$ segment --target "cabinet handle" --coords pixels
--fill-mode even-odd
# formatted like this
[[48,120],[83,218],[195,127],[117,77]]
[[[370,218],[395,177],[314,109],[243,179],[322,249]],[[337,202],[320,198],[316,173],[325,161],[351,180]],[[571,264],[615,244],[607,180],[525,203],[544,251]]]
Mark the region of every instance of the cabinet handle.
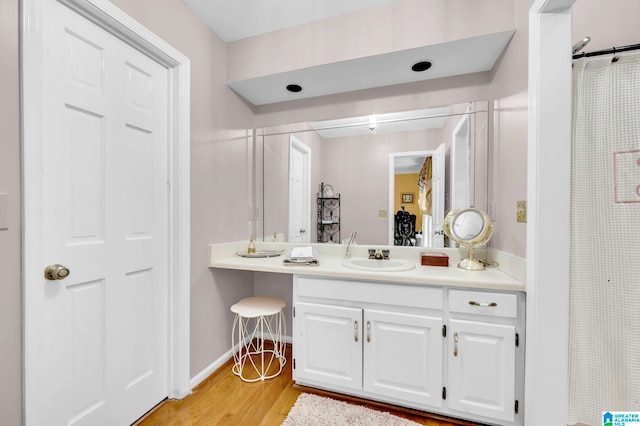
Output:
[[455,334],[454,332],[454,351],[453,353],[454,357],[457,357],[458,353],[458,343],[459,339],[457,331]]
[[358,320],[354,321],[354,338],[355,342],[358,342]]
[[370,321],[367,321],[367,342],[370,342],[371,341],[370,334]]
[[496,307],[497,305],[497,303],[493,302],[489,303],[485,302],[481,302],[469,301],[469,305],[483,307]]

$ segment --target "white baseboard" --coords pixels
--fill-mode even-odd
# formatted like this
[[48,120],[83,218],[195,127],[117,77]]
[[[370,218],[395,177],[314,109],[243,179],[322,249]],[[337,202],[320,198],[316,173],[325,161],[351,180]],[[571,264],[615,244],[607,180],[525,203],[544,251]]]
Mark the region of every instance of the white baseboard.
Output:
[[[237,347],[229,350],[219,357],[193,377],[192,377],[190,381],[191,391],[205,380],[219,368],[223,365],[232,357],[234,352],[237,351]],[[293,343],[292,342],[292,336],[284,336],[284,341],[289,344]]]
[[230,349],[219,357],[193,377],[192,377],[190,381],[191,389],[192,390],[210,376],[214,372],[228,361],[233,355],[233,351]]

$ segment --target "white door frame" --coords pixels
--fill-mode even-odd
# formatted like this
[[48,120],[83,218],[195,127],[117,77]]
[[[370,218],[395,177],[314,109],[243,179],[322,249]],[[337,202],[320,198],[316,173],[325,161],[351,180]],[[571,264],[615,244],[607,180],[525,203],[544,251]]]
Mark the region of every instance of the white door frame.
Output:
[[403,157],[433,157],[435,150],[425,150],[421,151],[399,152],[389,153],[389,194],[388,227],[388,244],[393,247],[394,244],[394,226],[395,204],[395,159]]
[[[471,178],[472,174],[471,165],[471,158],[470,133],[471,129],[470,122],[470,108],[468,108],[463,116],[455,127],[452,133],[451,155],[450,158],[451,169],[449,174],[451,178],[450,192],[451,210],[459,209],[473,206],[471,186]],[[460,144],[465,144],[463,153],[465,157],[464,167],[459,167],[458,157],[460,152]],[[461,170],[466,175],[462,185],[459,184],[456,175]],[[464,201],[459,205],[457,196],[459,191],[463,193]]]
[[[305,242],[310,242],[311,238],[311,192],[310,185],[311,175],[310,171],[311,165],[311,149],[292,134],[290,135],[289,154],[289,161],[291,158],[291,150],[295,149],[303,154],[303,207],[302,215],[304,219],[303,226],[305,230]],[[289,200],[288,223],[288,241],[291,241],[292,229],[291,217],[292,215],[291,200],[292,196],[291,192],[291,188],[289,188]],[[291,164],[289,164],[289,182],[291,182]]]
[[[189,372],[190,354],[190,123],[190,60],[123,12],[107,0],[59,0],[64,4],[168,68],[169,79],[168,153],[169,219],[167,260],[169,273],[168,376],[167,393],[170,398],[183,398],[191,392]],[[45,0],[23,0],[21,15],[22,90],[23,250],[23,336],[24,423],[28,425],[46,424],[41,411],[44,395],[37,385],[43,376],[37,361],[42,355],[43,346],[38,337],[42,331],[42,306],[37,306],[31,301],[40,299],[31,295],[40,288],[33,283],[41,283],[44,265],[41,250],[43,236],[42,221],[42,166],[46,160],[42,155],[42,146],[48,136],[42,133],[43,59],[42,6]]]
[[525,388],[525,425],[565,424],[567,413],[569,275],[571,142],[572,100],[571,52],[572,6],[575,0],[535,0],[529,12],[529,85],[527,189],[528,211],[526,263],[527,310]]

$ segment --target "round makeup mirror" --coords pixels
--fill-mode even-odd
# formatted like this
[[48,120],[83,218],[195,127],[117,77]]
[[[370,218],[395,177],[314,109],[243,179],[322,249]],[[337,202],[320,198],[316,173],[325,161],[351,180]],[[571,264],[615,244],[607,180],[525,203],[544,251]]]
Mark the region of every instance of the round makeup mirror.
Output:
[[456,241],[460,246],[469,248],[468,258],[463,259],[458,263],[458,268],[469,270],[485,270],[485,265],[474,258],[474,248],[486,244],[491,238],[493,231],[493,227],[490,219],[484,211],[474,208],[466,208],[449,212],[444,221],[444,232],[451,240]]

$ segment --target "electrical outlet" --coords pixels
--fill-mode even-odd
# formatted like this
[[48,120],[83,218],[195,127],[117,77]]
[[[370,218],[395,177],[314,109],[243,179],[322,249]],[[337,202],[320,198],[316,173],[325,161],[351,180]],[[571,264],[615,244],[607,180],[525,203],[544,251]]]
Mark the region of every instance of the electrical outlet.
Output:
[[519,200],[521,201],[517,201],[516,216],[517,222],[527,223],[527,201],[525,200]]
[[379,217],[387,217],[387,210],[379,210]]

